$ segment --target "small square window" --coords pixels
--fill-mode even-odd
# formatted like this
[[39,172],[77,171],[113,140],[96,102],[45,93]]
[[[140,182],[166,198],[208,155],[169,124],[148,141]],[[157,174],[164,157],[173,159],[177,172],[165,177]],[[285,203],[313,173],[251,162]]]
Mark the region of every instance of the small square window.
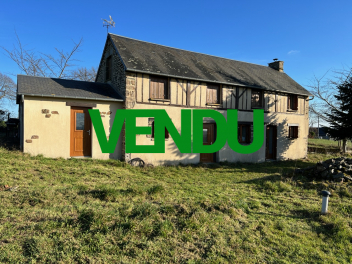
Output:
[[289,132],[288,137],[290,138],[294,138],[292,139],[297,138],[298,138],[298,126],[289,126]]
[[220,85],[214,84],[207,84],[207,104],[220,104]]
[[251,107],[254,108],[263,108],[263,91],[259,90],[256,90],[252,89],[251,98]]
[[287,106],[288,110],[294,110],[294,111],[298,110],[298,99],[297,95],[288,95],[288,101]]
[[168,78],[152,76],[150,79],[150,98],[153,99],[169,99],[169,85]]

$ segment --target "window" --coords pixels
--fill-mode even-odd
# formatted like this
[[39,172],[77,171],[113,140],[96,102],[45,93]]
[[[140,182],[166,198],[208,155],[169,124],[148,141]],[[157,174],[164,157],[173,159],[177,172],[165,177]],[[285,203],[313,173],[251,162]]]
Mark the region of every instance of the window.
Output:
[[298,99],[297,95],[288,95],[288,101],[287,106],[288,110],[294,110],[294,111],[298,110]]
[[257,90],[253,90],[252,88],[251,97],[251,107],[254,108],[263,108],[263,91]]
[[106,61],[106,81],[111,80],[112,76],[112,56],[109,56]]
[[[151,126],[152,130],[152,131],[151,135],[148,135],[146,136],[154,139],[154,118],[148,118],[148,125]],[[165,127],[165,139],[168,139],[169,137],[169,133],[167,129]]]
[[76,113],[76,130],[84,130],[84,120],[85,114],[83,113]]
[[150,98],[153,99],[169,99],[169,95],[168,78],[158,77],[151,77],[150,80]]
[[289,133],[288,137],[291,138],[298,138],[298,126],[289,126]]
[[249,125],[239,124],[238,127],[238,139],[239,143],[250,143],[251,141],[251,126]]
[[207,104],[220,104],[220,85],[214,84],[207,84]]

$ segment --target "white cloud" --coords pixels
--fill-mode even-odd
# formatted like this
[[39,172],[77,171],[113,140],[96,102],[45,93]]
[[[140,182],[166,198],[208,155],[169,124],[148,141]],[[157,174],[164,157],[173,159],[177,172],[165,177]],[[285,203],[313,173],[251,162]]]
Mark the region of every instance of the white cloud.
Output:
[[301,51],[296,50],[292,50],[288,52],[288,55],[291,55],[299,53]]

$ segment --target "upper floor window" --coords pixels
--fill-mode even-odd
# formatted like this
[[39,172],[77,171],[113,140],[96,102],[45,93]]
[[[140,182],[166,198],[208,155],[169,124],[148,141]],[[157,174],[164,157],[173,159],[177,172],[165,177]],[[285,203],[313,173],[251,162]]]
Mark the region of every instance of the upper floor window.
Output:
[[214,84],[207,84],[207,104],[220,104],[220,85]]
[[160,77],[154,77],[154,76],[150,78],[150,98],[153,99],[169,99],[169,85],[168,78]]
[[298,96],[296,95],[288,95],[288,101],[287,106],[288,110],[298,110]]
[[252,88],[251,95],[251,107],[254,108],[263,108],[263,91],[259,90],[253,90]]
[[106,61],[106,81],[107,81],[112,79],[112,56],[109,56]]
[[288,137],[291,138],[298,138],[298,126],[289,126],[289,132]]

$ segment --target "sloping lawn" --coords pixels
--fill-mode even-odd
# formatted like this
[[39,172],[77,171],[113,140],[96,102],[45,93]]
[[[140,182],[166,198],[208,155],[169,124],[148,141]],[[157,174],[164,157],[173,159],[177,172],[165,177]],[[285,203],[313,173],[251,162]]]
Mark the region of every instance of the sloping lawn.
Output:
[[[172,263],[350,263],[352,259],[352,215],[351,187],[343,183],[320,183],[298,176],[293,177],[292,170],[296,167],[309,166],[320,159],[326,159],[332,156],[314,155],[303,161],[291,161],[256,164],[234,164],[140,168],[135,168],[118,161],[48,159],[41,157],[31,157],[18,152],[0,148],[0,185],[19,186],[15,191],[0,191],[0,262],[5,263]],[[329,205],[330,215],[320,216],[321,198],[318,192],[323,189],[333,192]]]

